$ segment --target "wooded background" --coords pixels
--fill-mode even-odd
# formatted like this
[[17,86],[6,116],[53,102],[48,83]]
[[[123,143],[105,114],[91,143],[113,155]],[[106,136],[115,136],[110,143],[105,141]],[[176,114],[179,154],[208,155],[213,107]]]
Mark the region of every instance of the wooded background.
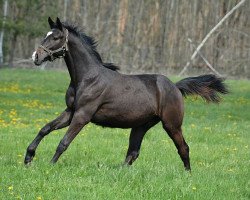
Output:
[[[4,5],[6,0],[0,0],[0,32],[4,30],[3,45],[3,64],[9,67],[23,67],[32,66],[30,56],[49,30],[47,19],[50,15],[54,20],[57,16],[64,20],[76,23],[84,29],[87,34],[95,37],[98,41],[98,50],[105,62],[112,62],[121,67],[121,71],[128,73],[152,72],[170,74],[178,74],[189,60],[195,49],[188,40],[189,37],[197,47],[206,35],[240,0],[137,0],[54,0],[7,0],[8,6],[6,18],[4,16]],[[238,9],[214,32],[201,50],[202,54],[219,73],[228,76],[250,78],[250,1],[248,0]],[[198,54],[185,74],[201,74],[209,71],[202,58]],[[62,61],[57,61],[48,67],[64,67]]]

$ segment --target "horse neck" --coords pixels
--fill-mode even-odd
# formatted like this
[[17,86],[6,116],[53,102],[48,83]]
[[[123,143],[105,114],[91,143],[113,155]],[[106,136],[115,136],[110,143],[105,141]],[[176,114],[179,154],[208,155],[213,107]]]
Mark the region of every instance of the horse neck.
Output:
[[80,39],[76,38],[76,37],[71,35],[69,38],[68,43],[68,52],[66,53],[65,60],[71,79],[72,83],[76,86],[86,78],[87,79],[97,75],[99,71],[100,67],[98,66],[99,64],[96,60],[87,50],[81,42]]

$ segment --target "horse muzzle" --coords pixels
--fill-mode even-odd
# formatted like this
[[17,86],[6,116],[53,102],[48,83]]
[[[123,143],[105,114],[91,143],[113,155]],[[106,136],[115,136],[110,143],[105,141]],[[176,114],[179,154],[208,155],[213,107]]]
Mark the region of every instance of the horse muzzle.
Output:
[[41,51],[40,52],[38,48],[37,50],[33,52],[32,56],[32,60],[33,60],[35,65],[39,66],[40,65],[44,62],[48,60],[49,60],[49,55],[45,52]]

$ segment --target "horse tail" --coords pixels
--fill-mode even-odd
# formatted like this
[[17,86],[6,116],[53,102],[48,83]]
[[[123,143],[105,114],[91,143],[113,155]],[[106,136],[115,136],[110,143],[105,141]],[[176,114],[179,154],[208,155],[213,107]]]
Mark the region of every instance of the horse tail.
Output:
[[188,95],[197,95],[201,96],[204,100],[208,102],[219,103],[221,99],[219,95],[220,94],[226,94],[229,92],[224,82],[224,79],[217,77],[214,75],[208,74],[210,75],[203,75],[196,77],[190,77],[183,79],[176,83],[177,88],[181,91],[182,95],[185,97]]

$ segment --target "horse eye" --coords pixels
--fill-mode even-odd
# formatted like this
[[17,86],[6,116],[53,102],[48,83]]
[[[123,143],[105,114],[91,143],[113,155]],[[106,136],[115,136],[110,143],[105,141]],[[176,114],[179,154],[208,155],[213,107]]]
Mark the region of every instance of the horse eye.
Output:
[[58,40],[60,38],[58,37],[53,37],[53,40]]

